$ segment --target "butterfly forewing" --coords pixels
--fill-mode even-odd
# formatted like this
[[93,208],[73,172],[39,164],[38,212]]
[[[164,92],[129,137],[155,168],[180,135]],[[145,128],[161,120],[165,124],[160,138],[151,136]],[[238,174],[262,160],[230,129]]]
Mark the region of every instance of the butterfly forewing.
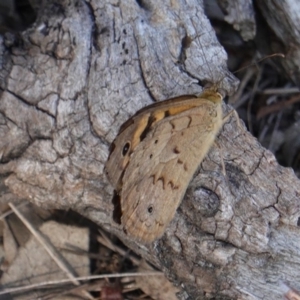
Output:
[[105,166],[105,172],[109,180],[116,190],[119,191],[122,185],[122,177],[130,158],[136,147],[146,136],[150,129],[154,127],[156,123],[167,116],[175,115],[182,111],[187,110],[198,105],[197,97],[193,95],[183,96],[155,103],[144,108],[139,111],[122,125],[117,136],[111,145],[108,159]]
[[145,242],[150,242],[162,235],[166,227],[172,219],[184,195],[190,180],[211,146],[222,123],[221,96],[218,103],[205,99],[198,99],[198,106],[164,118],[155,124],[141,143],[137,145],[123,174],[121,196],[122,223],[126,232],[138,240]]

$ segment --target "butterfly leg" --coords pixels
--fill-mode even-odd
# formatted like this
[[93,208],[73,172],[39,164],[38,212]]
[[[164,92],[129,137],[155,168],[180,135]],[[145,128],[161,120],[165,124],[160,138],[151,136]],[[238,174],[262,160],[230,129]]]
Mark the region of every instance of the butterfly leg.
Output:
[[[224,116],[222,121],[223,125],[228,121],[231,116],[232,115],[233,115],[240,130],[244,131],[245,129],[245,127],[241,124],[240,119],[236,110],[233,109],[230,111]],[[228,177],[226,173],[225,166],[223,158],[224,156],[222,153],[222,147],[217,145],[219,149],[220,153],[221,154],[222,154],[221,160],[222,168],[226,183],[232,195],[234,195],[233,191],[231,190],[229,181]],[[216,141],[215,144],[217,144]]]
[[233,114],[236,120],[238,127],[242,128],[240,127],[242,127],[240,122],[240,118],[239,118],[238,114],[235,109],[233,109],[224,116],[222,121],[223,125],[228,121],[232,114]]
[[214,146],[216,146],[217,147],[219,152],[220,158],[222,169],[222,174],[223,174],[225,178],[227,178],[225,166],[223,158],[223,153],[222,148],[215,140],[214,142]]
[[[224,157],[222,152],[222,148],[215,140],[214,143],[214,144],[219,150],[221,162],[222,168],[222,172],[225,178],[227,178],[225,167],[224,161],[223,158]],[[238,125],[240,128],[240,123],[239,118],[237,113],[233,108],[223,119],[222,121],[223,125],[228,121],[232,114],[235,116]]]
[[220,160],[222,168],[222,173],[224,177],[225,182],[231,194],[234,195],[233,191],[231,189],[229,179],[227,175],[227,174],[224,161],[223,157],[224,157],[222,149],[222,146],[220,145],[215,141],[214,144],[218,149],[219,150]]
[[[222,173],[225,179],[226,183],[230,190],[230,186],[228,178],[225,167],[224,158],[222,147],[215,139],[214,144],[218,149],[220,157],[220,160],[222,168]],[[232,109],[231,111],[224,116],[222,121],[223,125],[228,121],[232,114],[235,117],[238,127],[242,128],[241,127],[240,120],[236,110]]]

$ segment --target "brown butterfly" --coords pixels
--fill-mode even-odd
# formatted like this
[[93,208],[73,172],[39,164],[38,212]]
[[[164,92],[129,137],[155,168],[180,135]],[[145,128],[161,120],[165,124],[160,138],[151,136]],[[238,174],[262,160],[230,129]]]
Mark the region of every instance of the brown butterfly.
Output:
[[146,107],[139,111],[121,126],[119,133],[111,145],[110,154],[105,167],[106,174],[119,196],[122,216],[121,223],[126,233],[137,240],[148,243],[162,236],[167,226],[173,218],[193,175],[212,145],[223,123],[222,110],[222,96],[217,92],[210,90],[206,90],[199,96],[184,96],[163,101]]

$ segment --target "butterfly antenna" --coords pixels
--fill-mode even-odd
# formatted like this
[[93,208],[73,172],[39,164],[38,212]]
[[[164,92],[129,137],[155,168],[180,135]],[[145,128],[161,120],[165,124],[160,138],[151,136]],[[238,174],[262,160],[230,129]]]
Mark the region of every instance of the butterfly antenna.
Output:
[[252,66],[256,66],[259,63],[265,60],[266,59],[272,58],[275,57],[280,57],[285,58],[285,55],[281,53],[274,53],[276,54],[269,55],[262,58],[243,67],[233,72],[233,74],[235,74],[243,70]]

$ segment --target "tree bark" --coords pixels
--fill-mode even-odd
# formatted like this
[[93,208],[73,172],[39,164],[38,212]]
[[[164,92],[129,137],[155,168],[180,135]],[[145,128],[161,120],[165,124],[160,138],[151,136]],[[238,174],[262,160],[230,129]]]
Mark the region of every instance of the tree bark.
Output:
[[[226,67],[227,54],[217,40],[200,0],[162,2],[146,1],[45,1],[34,25],[21,34],[21,38],[2,37],[0,49],[2,58],[0,112],[0,171],[3,188],[0,201],[8,201],[13,197],[28,200],[44,208],[73,209],[115,234],[131,248],[162,270],[183,289],[181,298],[205,299],[282,299],[282,289],[280,284],[284,282],[300,291],[298,260],[300,251],[300,233],[298,228],[300,213],[300,182],[291,169],[281,167],[271,153],[262,147],[252,135],[232,116],[224,126],[211,150],[199,168],[174,219],[168,227],[164,236],[150,245],[139,244],[129,238],[112,219],[113,207],[111,202],[113,191],[102,170],[108,155],[108,148],[122,123],[139,109],[153,102],[185,94],[199,94],[204,83],[215,83],[228,94],[232,94],[239,83]],[[264,11],[267,16],[269,2],[265,1]],[[222,171],[222,160],[225,166],[226,176]],[[223,109],[227,113],[230,109],[223,104]]]

